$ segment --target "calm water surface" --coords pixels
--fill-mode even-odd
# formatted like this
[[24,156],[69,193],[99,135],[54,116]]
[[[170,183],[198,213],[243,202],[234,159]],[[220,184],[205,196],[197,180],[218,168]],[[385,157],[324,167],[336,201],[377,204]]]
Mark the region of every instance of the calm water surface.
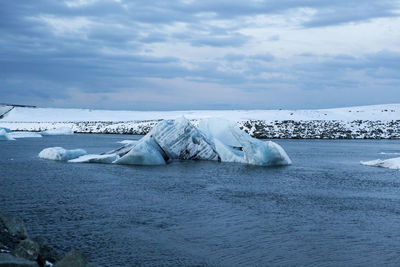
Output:
[[53,136],[37,139],[20,139],[15,142],[0,142],[0,211],[20,216],[26,221],[30,236],[41,236],[61,250],[79,249],[88,255],[92,263],[101,266],[164,265],[261,266],[355,266],[400,265],[400,171],[361,166],[358,161],[391,157],[378,152],[400,152],[400,141],[367,141],[278,140],[295,163],[289,167],[269,168],[211,162],[177,162],[166,166],[148,167],[94,164],[71,164],[40,159],[36,156],[43,148],[54,146],[69,148],[84,148],[90,153],[98,153],[118,147],[117,141],[140,137],[115,135],[76,135],[72,136]]

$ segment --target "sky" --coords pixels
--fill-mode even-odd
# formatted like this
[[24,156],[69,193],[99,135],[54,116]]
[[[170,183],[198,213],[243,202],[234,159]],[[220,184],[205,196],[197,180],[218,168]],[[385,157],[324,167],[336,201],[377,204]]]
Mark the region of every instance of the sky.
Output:
[[249,0],[245,1],[225,0],[130,1],[120,0],[0,0],[0,103],[27,104],[48,107],[151,110],[211,109],[278,109],[323,108],[392,103],[400,103],[400,0]]

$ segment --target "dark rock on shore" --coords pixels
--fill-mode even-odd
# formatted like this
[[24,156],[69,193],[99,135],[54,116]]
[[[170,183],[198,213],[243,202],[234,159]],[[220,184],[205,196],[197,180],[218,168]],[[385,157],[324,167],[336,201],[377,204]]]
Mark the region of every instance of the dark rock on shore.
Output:
[[21,240],[26,239],[28,235],[27,234],[26,228],[24,222],[19,218],[4,214],[0,214],[0,226],[3,226],[10,235],[17,238]]
[[45,266],[47,261],[53,263],[58,261],[62,259],[62,255],[61,255],[54,249],[49,246],[42,238],[38,237],[33,239],[39,246],[39,254],[37,260],[40,266]]
[[39,255],[39,245],[35,242],[29,239],[24,239],[26,240],[22,240],[17,246],[13,252],[14,255],[18,257],[25,258],[25,259],[34,261],[37,260],[37,259]]
[[29,239],[28,236],[25,225],[22,219],[10,215],[0,214],[0,267],[30,267],[49,266],[68,267],[83,267],[88,266],[86,256],[77,251],[73,251],[69,253],[63,258],[53,249],[45,243],[43,239],[39,238]]

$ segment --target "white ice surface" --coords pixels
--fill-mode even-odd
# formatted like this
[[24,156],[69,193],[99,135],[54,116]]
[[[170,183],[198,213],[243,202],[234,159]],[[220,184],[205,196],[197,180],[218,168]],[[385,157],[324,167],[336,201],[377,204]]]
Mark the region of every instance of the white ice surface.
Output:
[[9,136],[15,138],[15,139],[22,138],[40,138],[43,136],[39,133],[33,132],[13,132],[9,133]]
[[15,140],[14,138],[9,135],[6,131],[7,130],[1,129],[0,130],[0,141],[6,141]]
[[379,159],[370,161],[361,161],[360,163],[363,165],[369,166],[386,168],[393,169],[400,169],[400,157],[396,157],[398,158],[394,158],[383,160]]
[[85,155],[88,153],[86,151],[82,149],[78,149],[68,150],[61,147],[51,147],[43,149],[38,155],[40,158],[59,161],[66,161],[77,158],[81,156]]
[[115,154],[104,154],[100,155],[94,154],[87,154],[74,159],[68,160],[68,162],[77,163],[104,163],[108,164],[112,163],[118,159],[119,159],[119,156]]
[[164,157],[163,152],[155,141],[148,135],[144,136],[130,151],[119,159],[114,162],[118,164],[139,165],[162,165],[166,164]]
[[216,150],[221,160],[221,162],[231,162],[242,163],[246,163],[246,161],[244,157],[244,152],[239,150],[235,149],[228,145],[226,145],[219,140],[214,138],[214,142]]
[[232,131],[240,131],[235,122],[230,121],[220,118],[210,118],[208,119],[203,119],[199,121],[197,128],[203,133],[210,139],[217,139],[221,142],[226,145],[232,146],[239,147],[241,146],[236,137],[233,136]]
[[61,127],[59,128],[53,129],[42,132],[41,131],[41,135],[45,136],[52,135],[70,135],[74,134],[73,130],[71,128],[67,127]]

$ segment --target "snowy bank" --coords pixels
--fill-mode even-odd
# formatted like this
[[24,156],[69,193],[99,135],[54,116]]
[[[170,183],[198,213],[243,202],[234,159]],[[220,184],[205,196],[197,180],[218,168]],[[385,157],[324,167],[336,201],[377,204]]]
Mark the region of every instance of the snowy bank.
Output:
[[235,122],[239,128],[247,132],[250,136],[262,139],[285,139],[289,138],[302,139],[387,139],[400,138],[400,104],[380,105],[329,109],[311,110],[198,110],[176,111],[120,111],[76,109],[30,108],[16,107],[7,113],[0,121],[0,127],[6,127],[16,131],[32,131],[39,132],[62,127],[69,127],[76,133],[97,133],[130,134],[144,135],[150,132],[153,127],[162,120],[173,120],[183,115],[196,125],[201,120],[216,117]]
[[222,118],[233,121],[247,121],[251,120],[274,121],[294,120],[295,121],[309,121],[320,120],[343,121],[368,120],[373,121],[392,121],[400,119],[400,104],[386,104],[382,105],[361,106],[340,108],[324,109],[269,110],[193,110],[171,111],[140,111],[106,110],[80,109],[42,108],[15,107],[7,113],[1,121],[6,122],[100,122],[98,121],[107,122],[145,121],[168,120],[175,119],[184,116],[190,120],[198,120],[216,117]]
[[46,159],[60,161],[66,161],[77,158],[87,154],[86,150],[80,149],[67,150],[61,147],[49,147],[51,148],[46,148],[41,151],[38,156],[41,158]]
[[377,159],[378,160],[366,161],[364,161],[359,162],[363,165],[377,167],[387,168],[391,169],[395,169],[400,170],[400,157],[396,158],[393,158],[385,160]]

